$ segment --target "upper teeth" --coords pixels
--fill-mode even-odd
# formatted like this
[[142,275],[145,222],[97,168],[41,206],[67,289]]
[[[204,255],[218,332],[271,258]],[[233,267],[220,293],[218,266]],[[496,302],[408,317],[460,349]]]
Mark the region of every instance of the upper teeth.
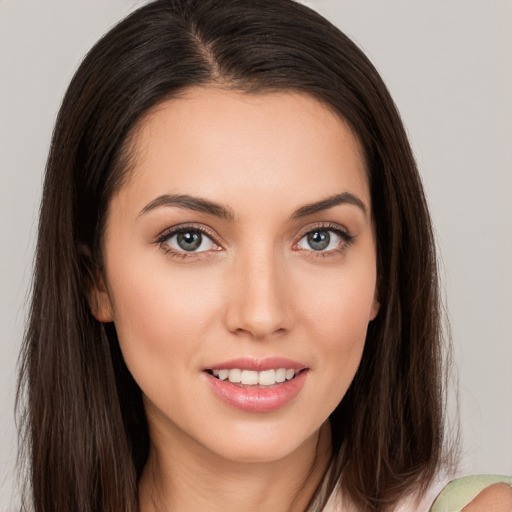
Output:
[[278,368],[280,369],[273,369],[257,372],[259,371],[243,370],[235,368],[231,369],[212,370],[213,375],[217,377],[221,380],[228,380],[233,383],[240,383],[246,385],[272,385],[276,383],[281,383],[294,377],[299,371],[294,369]]

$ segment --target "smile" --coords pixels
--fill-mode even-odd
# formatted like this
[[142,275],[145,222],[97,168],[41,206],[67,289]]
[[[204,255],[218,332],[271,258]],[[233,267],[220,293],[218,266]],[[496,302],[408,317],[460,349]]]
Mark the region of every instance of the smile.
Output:
[[301,363],[285,358],[270,357],[265,359],[242,358],[217,364],[207,368],[203,371],[208,387],[218,399],[225,404],[241,411],[252,413],[267,413],[279,410],[294,402],[307,380],[311,369]]
[[301,370],[283,368],[271,369],[260,371],[249,370],[236,368],[231,369],[209,370],[213,376],[222,381],[228,381],[234,384],[240,384],[244,386],[272,386],[276,384],[280,384],[286,381],[293,379]]

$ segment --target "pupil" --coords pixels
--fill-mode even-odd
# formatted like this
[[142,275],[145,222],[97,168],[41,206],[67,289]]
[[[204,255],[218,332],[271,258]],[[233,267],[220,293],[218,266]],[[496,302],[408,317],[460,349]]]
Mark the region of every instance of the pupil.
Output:
[[177,242],[180,247],[181,248],[186,251],[191,251],[195,250],[200,246],[202,241],[202,237],[200,233],[196,232],[189,231],[187,232],[179,233],[177,236]]
[[308,242],[310,246],[313,250],[319,251],[325,249],[329,244],[330,240],[330,236],[327,230],[321,231],[315,231],[307,235]]

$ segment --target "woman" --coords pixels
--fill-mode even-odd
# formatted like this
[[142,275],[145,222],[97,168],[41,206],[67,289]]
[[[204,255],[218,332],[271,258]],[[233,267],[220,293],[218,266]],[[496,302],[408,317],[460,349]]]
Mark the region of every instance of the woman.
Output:
[[314,12],[291,1],[176,1],[150,3],[113,29],[93,48],[73,79],[59,115],[48,163],[42,206],[31,317],[26,337],[22,375],[28,397],[26,426],[35,510],[193,510],[244,507],[250,510],[387,510],[417,502],[433,480],[442,458],[442,388],[438,290],[431,227],[419,177],[398,115],[386,89],[371,64],[345,36]]

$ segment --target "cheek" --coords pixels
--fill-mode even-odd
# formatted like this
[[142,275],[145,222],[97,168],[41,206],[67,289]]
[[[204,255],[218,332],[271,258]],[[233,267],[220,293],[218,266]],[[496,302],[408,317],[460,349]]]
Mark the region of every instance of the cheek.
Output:
[[[153,266],[131,265],[128,270],[118,266],[112,274],[109,282],[112,292],[114,320],[121,348],[126,362],[136,380],[152,374],[156,379],[155,363],[162,364],[170,370],[181,371],[194,362],[193,356],[205,334],[210,328],[211,311],[216,307],[213,296],[201,285],[202,277],[196,275],[192,277],[186,272],[170,272],[168,266],[163,273],[157,264]],[[184,355],[191,356],[184,359]]]
[[311,284],[303,289],[300,299],[302,303],[302,309],[309,338],[313,340],[312,348],[315,352],[315,357],[325,376],[326,385],[334,407],[341,400],[352,380],[360,363],[365,343],[368,324],[373,316],[376,277],[371,265],[363,265],[360,269],[356,266],[352,267],[350,272],[331,273],[330,278],[317,283],[317,287]]
[[306,283],[301,295],[302,307],[311,329],[317,329],[321,335],[322,339],[330,340],[333,345],[339,347],[345,344],[357,343],[364,339],[369,321],[373,318],[376,276],[371,266],[362,266],[361,269],[355,268],[349,271],[337,273],[333,272],[321,281]]

